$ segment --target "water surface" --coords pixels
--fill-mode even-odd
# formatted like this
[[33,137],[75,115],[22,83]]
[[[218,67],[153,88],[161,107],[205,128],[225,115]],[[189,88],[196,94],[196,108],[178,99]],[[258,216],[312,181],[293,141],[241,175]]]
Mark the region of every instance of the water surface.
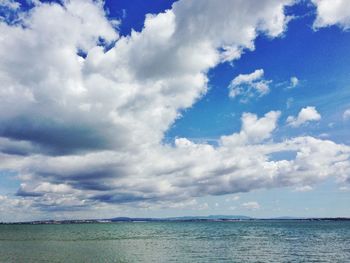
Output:
[[300,221],[245,221],[241,222],[158,222],[95,224],[43,225],[0,225],[0,262],[165,262],[350,262],[350,222]]

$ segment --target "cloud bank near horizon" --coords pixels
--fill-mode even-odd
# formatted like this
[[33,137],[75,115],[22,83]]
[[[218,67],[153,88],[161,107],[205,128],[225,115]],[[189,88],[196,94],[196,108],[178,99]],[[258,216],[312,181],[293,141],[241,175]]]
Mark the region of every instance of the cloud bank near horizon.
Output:
[[[178,1],[165,13],[147,15],[141,32],[134,31],[128,36],[120,36],[116,27],[119,21],[110,21],[107,17],[101,1],[70,0],[59,3],[37,3],[28,11],[17,11],[16,21],[0,20],[0,135],[0,157],[2,170],[15,172],[21,183],[15,197],[0,196],[2,211],[13,211],[22,207],[47,211],[62,211],[94,209],[108,205],[130,205],[144,207],[155,205],[167,207],[188,202],[200,196],[245,192],[261,188],[271,188],[289,186],[306,187],[333,176],[338,181],[350,182],[350,147],[327,140],[322,140],[307,136],[290,138],[280,142],[274,142],[273,133],[278,127],[281,111],[271,111],[260,117],[252,113],[244,113],[241,118],[242,126],[239,132],[220,137],[218,145],[195,143],[185,138],[176,138],[173,145],[163,143],[164,134],[186,109],[191,107],[207,93],[208,71],[221,63],[236,61],[244,52],[253,51],[255,38],[262,34],[274,39],[283,35],[291,18],[285,15],[284,8],[294,4],[293,0],[228,1],[218,6],[216,1]],[[339,21],[326,19],[330,15],[321,11],[327,1],[314,1],[319,14],[314,25],[318,28],[332,24],[340,25],[346,30],[348,14],[341,16]],[[288,122],[293,126],[321,118],[313,107],[308,107]],[[260,81],[266,86],[260,94],[266,94],[268,88],[262,70],[256,71],[258,83],[253,83],[258,91]],[[296,157],[288,160],[273,157],[284,152],[292,152]],[[2,1],[3,6],[15,7],[15,1]]]

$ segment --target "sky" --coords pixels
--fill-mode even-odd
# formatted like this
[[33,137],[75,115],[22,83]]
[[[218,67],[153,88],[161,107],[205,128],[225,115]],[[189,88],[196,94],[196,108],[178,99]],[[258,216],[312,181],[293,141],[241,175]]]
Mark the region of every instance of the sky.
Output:
[[350,7],[345,0],[230,0],[224,1],[196,0],[117,0],[74,0],[50,1],[28,0],[0,0],[0,222],[47,219],[107,218],[120,216],[141,217],[166,217],[192,215],[244,215],[262,218],[285,216],[312,217],[350,216],[350,55]]

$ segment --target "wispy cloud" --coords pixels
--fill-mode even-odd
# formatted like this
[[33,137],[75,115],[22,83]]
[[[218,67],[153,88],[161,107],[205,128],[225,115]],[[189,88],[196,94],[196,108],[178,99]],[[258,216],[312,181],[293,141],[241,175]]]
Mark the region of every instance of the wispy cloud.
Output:
[[252,202],[246,202],[241,204],[242,207],[249,210],[256,210],[260,209],[260,207],[259,203],[255,201],[250,201]]
[[308,192],[313,190],[313,188],[311,186],[307,185],[303,186],[299,186],[295,188],[295,191],[298,192]]
[[343,120],[346,121],[350,120],[350,109],[348,109],[344,111],[343,114]]
[[249,74],[241,74],[234,78],[231,82],[229,86],[229,96],[232,98],[241,97],[241,102],[246,102],[252,97],[256,95],[260,97],[265,95],[270,92],[269,84],[272,82],[263,78],[264,74],[264,69],[258,69],[253,72]]

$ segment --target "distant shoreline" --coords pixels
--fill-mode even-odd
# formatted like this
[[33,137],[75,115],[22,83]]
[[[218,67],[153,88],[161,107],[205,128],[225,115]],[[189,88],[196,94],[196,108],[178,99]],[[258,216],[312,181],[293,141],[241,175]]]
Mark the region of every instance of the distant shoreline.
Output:
[[201,217],[197,217],[169,218],[138,218],[120,217],[122,218],[102,219],[92,219],[70,220],[38,220],[34,221],[12,222],[0,222],[0,225],[46,225],[69,224],[98,224],[119,223],[123,222],[127,223],[148,222],[233,222],[256,221],[350,221],[350,218],[346,217],[317,218],[247,218],[226,218],[221,218],[219,217],[215,218]]

